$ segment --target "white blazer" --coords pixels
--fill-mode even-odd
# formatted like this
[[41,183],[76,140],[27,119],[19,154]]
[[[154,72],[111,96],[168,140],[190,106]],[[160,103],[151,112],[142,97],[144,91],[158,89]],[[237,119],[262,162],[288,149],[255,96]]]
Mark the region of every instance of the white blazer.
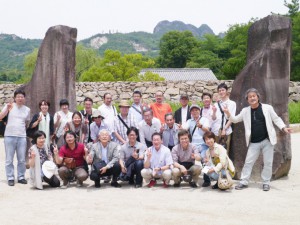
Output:
[[[280,129],[284,129],[285,125],[281,118],[277,115],[272,106],[267,104],[262,104],[262,110],[265,117],[266,125],[269,137],[270,143],[274,146],[277,142],[277,138],[275,129],[272,122],[274,122],[276,126]],[[249,106],[244,108],[243,108],[241,112],[237,115],[236,116],[232,115],[228,118],[231,122],[236,123],[243,121],[244,122],[246,143],[248,147],[250,145],[249,144],[251,136],[251,107]]]

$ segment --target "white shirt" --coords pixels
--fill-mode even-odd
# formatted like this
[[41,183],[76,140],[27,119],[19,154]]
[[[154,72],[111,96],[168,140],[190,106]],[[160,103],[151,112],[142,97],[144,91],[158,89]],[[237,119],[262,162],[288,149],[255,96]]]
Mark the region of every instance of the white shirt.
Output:
[[154,117],[153,117],[151,126],[149,126],[143,119],[139,124],[139,131],[140,141],[141,143],[146,144],[145,139],[149,141],[152,141],[152,134],[156,132],[160,132],[161,125],[160,120]]
[[117,112],[116,108],[112,105],[107,106],[107,105],[103,103],[98,109],[101,113],[105,119],[103,120],[108,127],[110,131],[113,131],[114,129],[114,120],[116,115],[117,117]]
[[188,106],[184,107],[182,107],[181,110],[182,124],[182,125],[186,124],[187,120]]
[[[141,111],[141,105],[137,105],[134,103],[133,103],[129,110],[129,114],[135,115],[134,116],[137,122],[138,123],[143,120],[142,112]],[[135,108],[132,107],[134,106]],[[139,113],[140,111],[141,113]]]
[[[27,137],[26,136],[26,122],[29,121],[30,121],[30,110],[27,106],[23,105],[19,107],[18,106],[16,103],[13,103],[13,106],[11,110],[8,115],[8,118],[4,136]],[[2,110],[2,112],[5,112],[7,110],[7,106],[6,104]]]
[[[195,131],[192,137],[192,143],[199,148],[203,144],[205,144],[203,139],[204,131],[200,128],[196,127]],[[196,124],[196,120],[194,120],[194,118],[188,120],[185,126],[182,127],[190,132],[191,136],[194,129]],[[200,120],[200,125],[201,123],[203,127],[209,128],[209,121],[207,118],[203,117],[201,117]]]
[[[157,151],[153,146],[149,148],[151,151],[152,155],[150,161],[150,168],[154,169],[155,168],[159,168],[168,165],[172,165],[173,163],[171,152],[168,148],[163,145],[161,145],[160,149]],[[145,162],[147,159],[147,154],[145,154]],[[160,170],[158,173],[161,172]]]
[[[221,128],[222,118],[222,114],[219,107],[217,102],[214,104],[217,109],[216,114],[216,120],[214,120],[212,124],[211,130],[217,137],[218,135],[219,129]],[[229,99],[225,101],[220,101],[221,108],[225,107],[226,105],[231,115],[235,115],[236,113],[236,103],[233,101]],[[232,133],[232,129],[231,126],[226,129],[226,135],[228,135]],[[225,127],[226,121],[228,119],[226,116],[226,114],[224,114],[223,127]]]
[[64,130],[64,129],[67,123],[72,121],[72,117],[73,113],[69,111],[68,112],[66,115],[63,111],[59,111],[55,113],[54,118],[54,125],[57,121],[57,116],[59,113],[60,117],[60,123],[59,123],[57,128],[56,129],[56,136],[59,138],[62,134],[63,136]]

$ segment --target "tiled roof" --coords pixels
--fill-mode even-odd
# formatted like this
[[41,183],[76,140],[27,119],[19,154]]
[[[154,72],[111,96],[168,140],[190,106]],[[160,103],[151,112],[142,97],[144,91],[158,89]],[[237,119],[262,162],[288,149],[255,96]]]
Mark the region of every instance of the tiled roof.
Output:
[[145,72],[149,71],[159,75],[167,80],[177,81],[180,80],[192,80],[213,81],[217,81],[217,79],[213,72],[210,69],[206,68],[149,68],[147,69],[142,69],[140,73],[142,76]]

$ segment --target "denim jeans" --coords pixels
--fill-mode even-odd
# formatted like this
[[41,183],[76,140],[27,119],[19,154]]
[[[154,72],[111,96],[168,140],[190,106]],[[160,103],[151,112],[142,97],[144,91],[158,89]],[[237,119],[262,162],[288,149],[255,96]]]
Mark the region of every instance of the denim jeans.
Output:
[[201,144],[200,151],[200,155],[202,159],[206,158],[206,151],[208,150],[208,146],[205,144]]
[[18,176],[18,180],[25,179],[26,165],[25,161],[26,162],[25,158],[26,154],[26,148],[27,144],[26,137],[5,136],[4,139],[5,148],[6,156],[6,160],[5,165],[7,180],[14,180],[14,167],[13,163],[15,151],[17,155],[18,164],[17,165]]
[[[218,181],[219,175],[219,173],[213,172],[211,173],[209,173],[208,176],[212,179],[216,181]],[[223,176],[226,176],[226,173],[224,169],[222,169],[221,172]]]

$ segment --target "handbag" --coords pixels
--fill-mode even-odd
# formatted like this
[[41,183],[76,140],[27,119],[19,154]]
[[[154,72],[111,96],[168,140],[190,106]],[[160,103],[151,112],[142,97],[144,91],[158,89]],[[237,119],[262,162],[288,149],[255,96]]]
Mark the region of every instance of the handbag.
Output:
[[68,169],[72,169],[76,168],[76,163],[74,158],[71,158],[65,157],[63,161],[63,165],[67,167]]
[[4,136],[5,131],[7,123],[8,118],[8,114],[1,120],[0,121],[0,136]]
[[225,170],[225,177],[222,173],[222,172],[219,173],[219,177],[217,183],[218,181],[218,187],[223,190],[226,190],[232,187],[233,183],[233,181],[231,175],[230,175],[228,170],[226,168]]

